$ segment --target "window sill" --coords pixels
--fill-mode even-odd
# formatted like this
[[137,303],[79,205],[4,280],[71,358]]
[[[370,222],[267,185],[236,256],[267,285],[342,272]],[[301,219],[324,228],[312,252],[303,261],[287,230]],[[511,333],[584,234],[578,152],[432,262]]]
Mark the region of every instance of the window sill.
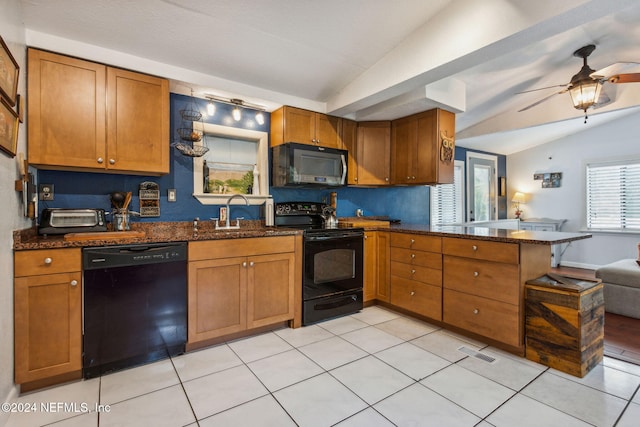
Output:
[[632,230],[628,231],[616,230],[596,229],[592,229],[582,228],[578,231],[581,232],[593,234],[600,234],[623,235],[629,235],[631,236],[636,235],[640,235],[640,230]]
[[[202,205],[226,205],[227,201],[233,194],[222,194],[200,193],[194,193],[193,195]],[[267,199],[271,198],[271,195],[248,195],[244,195],[249,202],[250,205],[261,205],[265,203]],[[246,202],[241,198],[239,197],[232,200],[231,205],[242,205]]]

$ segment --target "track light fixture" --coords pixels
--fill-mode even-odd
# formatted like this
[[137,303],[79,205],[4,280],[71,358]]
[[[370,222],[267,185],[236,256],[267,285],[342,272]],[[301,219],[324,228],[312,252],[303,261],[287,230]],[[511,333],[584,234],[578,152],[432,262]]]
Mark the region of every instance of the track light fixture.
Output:
[[262,126],[265,122],[264,112],[266,111],[264,106],[243,101],[242,99],[232,98],[224,98],[214,95],[205,94],[205,98],[210,101],[206,109],[211,117],[215,112],[215,106],[213,101],[234,105],[232,112],[232,116],[235,121],[240,121],[242,118],[242,109],[248,109],[257,110],[255,116],[255,122]]

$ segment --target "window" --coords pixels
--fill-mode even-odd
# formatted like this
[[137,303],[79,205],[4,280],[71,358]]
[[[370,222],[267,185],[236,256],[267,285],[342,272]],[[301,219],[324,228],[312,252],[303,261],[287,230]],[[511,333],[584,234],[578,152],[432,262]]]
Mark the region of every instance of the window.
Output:
[[464,169],[464,161],[455,161],[454,166],[454,180],[453,184],[443,184],[430,187],[430,222],[432,226],[446,224],[456,224],[464,222],[464,177],[463,173]]
[[624,231],[640,231],[640,159],[613,163],[600,163],[586,164],[586,223],[588,229],[593,230]]

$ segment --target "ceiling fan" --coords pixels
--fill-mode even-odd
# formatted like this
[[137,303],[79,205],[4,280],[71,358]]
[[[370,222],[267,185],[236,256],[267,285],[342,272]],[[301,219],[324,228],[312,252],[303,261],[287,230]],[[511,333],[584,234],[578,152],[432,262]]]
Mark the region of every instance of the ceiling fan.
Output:
[[556,95],[568,92],[570,93],[574,107],[585,112],[585,124],[587,119],[587,109],[593,106],[606,103],[610,101],[609,97],[602,91],[602,87],[605,82],[614,83],[629,83],[640,82],[640,73],[634,73],[607,75],[609,70],[614,64],[597,71],[590,68],[587,63],[587,57],[595,50],[596,46],[592,44],[582,47],[574,52],[573,56],[578,57],[583,59],[583,65],[579,72],[573,76],[568,84],[558,85],[521,92],[518,93],[525,93],[540,90],[558,87],[563,87],[563,89],[537,101],[533,104],[529,105],[518,111],[519,112],[525,111],[551,98]]

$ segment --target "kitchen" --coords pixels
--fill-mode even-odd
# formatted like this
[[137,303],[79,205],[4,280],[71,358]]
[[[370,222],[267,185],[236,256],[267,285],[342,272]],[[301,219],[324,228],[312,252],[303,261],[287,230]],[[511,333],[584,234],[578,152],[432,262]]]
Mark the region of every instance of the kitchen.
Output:
[[[338,216],[353,216],[356,208],[362,208],[366,215],[388,215],[395,218],[401,218],[405,223],[414,222],[424,223],[428,220],[425,208],[420,209],[413,201],[417,198],[425,198],[428,190],[424,187],[417,188],[387,189],[386,190],[349,188],[338,190]],[[89,201],[89,206],[100,206],[109,207],[107,194],[115,190],[125,190],[137,192],[138,184],[142,180],[138,177],[114,176],[99,175],[87,183],[85,190],[75,190],[76,186],[72,186],[68,183],[81,181],[86,183],[88,176],[73,172],[63,179],[59,176],[48,175],[49,181],[41,181],[55,183],[57,202],[64,202],[67,196],[72,203],[67,206],[77,206],[76,202],[80,200]],[[168,214],[167,220],[191,221],[195,215],[205,219],[214,216],[218,213],[212,213],[213,208],[200,206],[190,196],[193,179],[192,174],[183,170],[187,167],[173,154],[173,163],[176,174],[163,177],[159,181],[163,190],[173,188],[177,189],[177,202],[173,204],[165,200],[163,195],[160,203],[163,215]],[[272,192],[276,200],[308,200],[309,190],[276,190]],[[234,217],[243,215],[249,218],[259,218],[256,207],[245,208],[234,204],[232,209]],[[178,207],[185,203],[193,204],[185,215],[178,212]],[[329,190],[313,196],[319,200],[323,197],[329,198]],[[92,196],[91,188],[106,188],[99,194]],[[381,201],[389,201],[385,205],[391,208],[380,212]],[[12,230],[24,228],[20,225],[12,227]],[[161,180],[167,178],[171,181],[166,183]],[[278,195],[277,191],[289,192],[283,194]],[[507,209],[505,200],[505,214]]]

